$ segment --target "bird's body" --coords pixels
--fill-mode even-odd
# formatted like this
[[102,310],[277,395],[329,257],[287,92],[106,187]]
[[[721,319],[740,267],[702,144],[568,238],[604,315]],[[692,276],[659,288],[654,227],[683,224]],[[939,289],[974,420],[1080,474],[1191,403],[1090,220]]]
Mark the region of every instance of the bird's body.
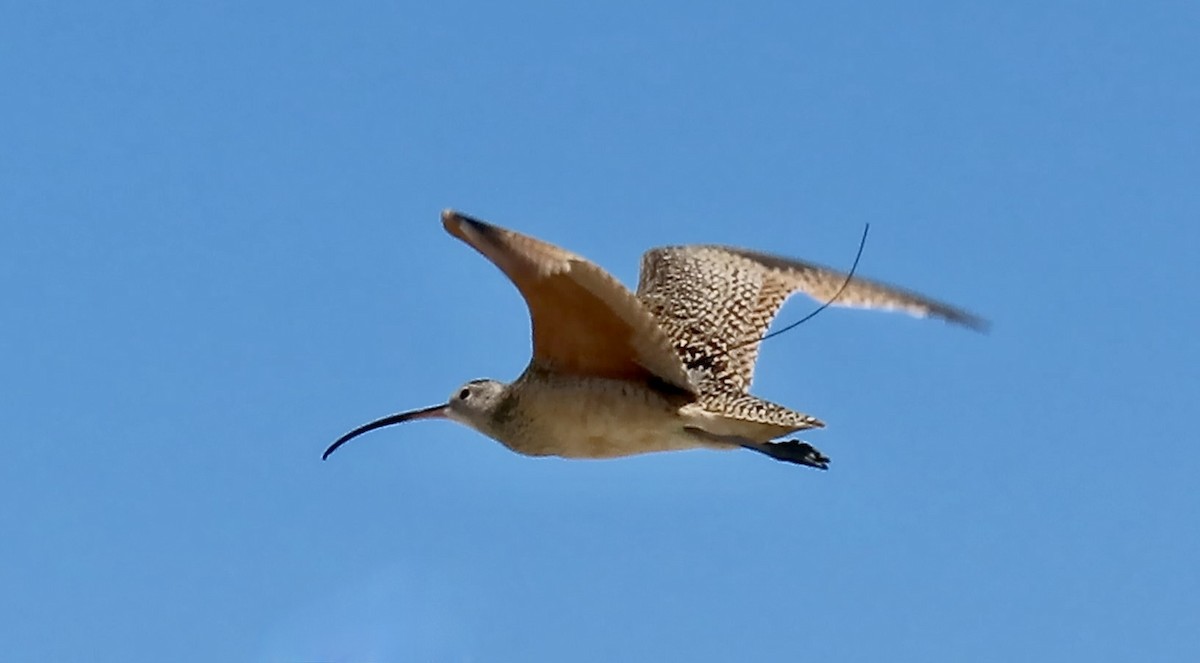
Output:
[[518,453],[533,456],[551,455],[569,458],[612,458],[643,453],[701,448],[728,449],[737,447],[696,433],[699,429],[718,435],[741,435],[756,442],[765,442],[801,429],[822,425],[813,418],[778,406],[776,421],[760,421],[726,410],[714,411],[677,392],[644,383],[606,378],[566,376],[534,368],[528,370],[504,389],[497,404],[478,429]]
[[551,455],[572,458],[611,458],[646,452],[681,450],[698,446],[693,437],[684,432],[686,399],[658,390],[639,382],[607,378],[567,376],[532,368],[524,373],[508,387],[497,409],[492,412],[483,431],[517,453],[534,456]]
[[781,304],[796,291],[844,305],[896,309],[978,327],[983,323],[969,314],[916,294],[812,264],[729,247],[707,246],[664,247],[646,252],[636,295],[593,263],[553,245],[446,210],[442,217],[447,230],[491,260],[511,279],[528,303],[532,322],[533,356],[525,372],[509,385],[492,380],[471,380],[444,405],[398,414],[365,425],[343,436],[326,451],[325,457],[353,437],[382,426],[420,418],[448,418],[470,426],[522,455],[576,458],[610,458],[642,453],[700,448],[725,449],[749,448],[784,461],[824,468],[829,460],[809,445],[795,440],[772,441],[797,431],[825,425],[815,418],[748,394],[760,341]]

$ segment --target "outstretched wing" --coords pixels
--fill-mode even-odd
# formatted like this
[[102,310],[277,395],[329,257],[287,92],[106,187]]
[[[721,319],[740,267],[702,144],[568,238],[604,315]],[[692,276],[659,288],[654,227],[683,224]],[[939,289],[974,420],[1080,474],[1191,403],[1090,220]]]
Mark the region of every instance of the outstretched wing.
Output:
[[598,265],[551,244],[447,210],[441,214],[446,230],[484,255],[507,275],[526,301],[532,321],[532,366],[566,374],[634,380],[656,379],[691,395],[698,394],[671,342],[654,317],[632,292]]
[[759,343],[785,299],[798,291],[824,303],[845,286],[833,305],[903,311],[915,316],[940,318],[977,329],[986,329],[986,322],[964,311],[906,290],[854,276],[846,285],[847,274],[821,265],[736,248],[698,245],[657,248],[643,254],[637,295],[664,328],[702,392],[729,390],[744,394],[750,388]]

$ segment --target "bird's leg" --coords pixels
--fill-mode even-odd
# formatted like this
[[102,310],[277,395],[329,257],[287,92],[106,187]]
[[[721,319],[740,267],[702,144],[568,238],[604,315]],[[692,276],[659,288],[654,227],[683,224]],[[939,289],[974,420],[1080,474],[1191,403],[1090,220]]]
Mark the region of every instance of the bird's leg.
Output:
[[830,459],[810,444],[799,440],[787,440],[775,442],[756,442],[739,436],[715,434],[696,427],[685,427],[688,432],[709,442],[715,442],[752,450],[761,453],[777,460],[811,467],[824,470],[828,469]]
[[810,444],[799,440],[785,440],[777,442],[742,444],[743,448],[754,450],[778,460],[807,466],[827,470],[830,459]]

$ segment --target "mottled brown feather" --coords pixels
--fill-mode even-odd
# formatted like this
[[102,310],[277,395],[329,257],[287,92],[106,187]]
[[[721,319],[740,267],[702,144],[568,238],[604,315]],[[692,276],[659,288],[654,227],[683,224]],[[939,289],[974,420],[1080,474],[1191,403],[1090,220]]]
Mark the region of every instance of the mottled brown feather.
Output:
[[[831,299],[846,282],[846,273],[820,265],[731,247],[697,245],[656,248],[644,253],[637,294],[665,330],[703,393],[747,393],[751,383],[759,344],[783,302],[798,291],[823,302]],[[903,289],[854,276],[833,305],[898,310],[918,316],[933,316],[981,330],[987,326],[981,319],[956,308]]]

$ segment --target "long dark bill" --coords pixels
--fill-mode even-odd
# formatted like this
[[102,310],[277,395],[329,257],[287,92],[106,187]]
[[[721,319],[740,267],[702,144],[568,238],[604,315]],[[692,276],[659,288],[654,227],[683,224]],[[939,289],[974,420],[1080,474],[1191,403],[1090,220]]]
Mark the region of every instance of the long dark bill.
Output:
[[347,433],[335,441],[322,455],[322,460],[326,460],[331,454],[346,442],[358,436],[376,429],[417,419],[442,418],[447,418],[448,403],[423,409],[390,415],[363,425]]

